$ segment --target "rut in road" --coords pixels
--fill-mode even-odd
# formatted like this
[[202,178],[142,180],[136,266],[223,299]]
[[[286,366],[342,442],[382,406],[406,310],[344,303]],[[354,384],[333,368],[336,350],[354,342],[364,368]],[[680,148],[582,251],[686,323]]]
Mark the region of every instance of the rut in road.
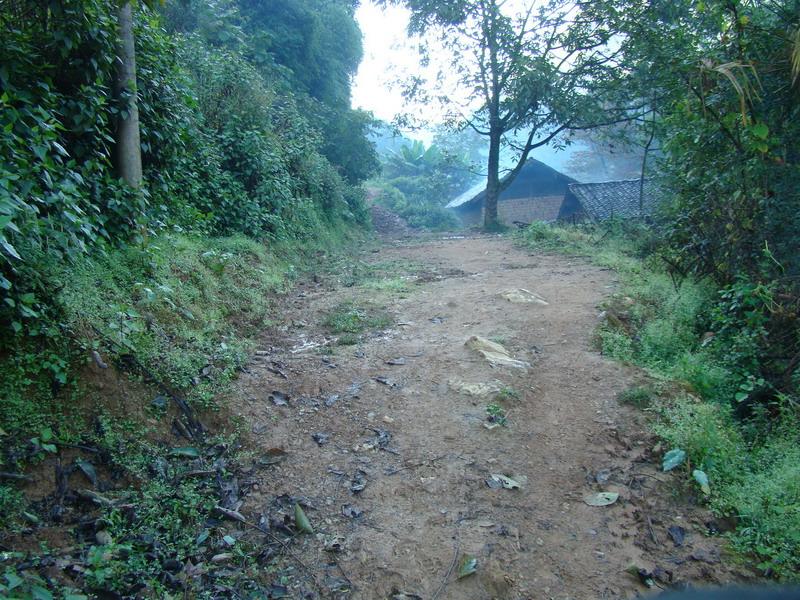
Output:
[[[530,254],[503,237],[467,237],[384,245],[378,253],[365,253],[366,261],[403,265],[411,274],[407,289],[308,283],[292,292],[282,308],[282,323],[264,335],[261,350],[241,382],[231,404],[249,426],[256,454],[278,446],[287,452],[286,460],[261,474],[243,509],[252,512],[281,510],[280,496],[301,497],[316,534],[299,537],[284,565],[291,570],[294,597],[330,597],[347,588],[351,598],[620,598],[648,592],[639,580],[625,571],[632,565],[655,573],[658,586],[679,582],[725,582],[735,577],[720,561],[721,542],[707,535],[708,513],[676,498],[647,457],[655,441],[646,432],[642,414],[618,404],[615,396],[641,376],[633,369],[605,359],[590,345],[602,300],[614,292],[614,274],[578,258]],[[377,303],[391,314],[392,324],[351,346],[332,344],[322,323],[333,308],[348,300]],[[464,344],[474,334],[501,342],[515,358],[531,363],[530,369],[494,367]],[[463,384],[486,384],[505,389],[496,402],[506,413],[507,425],[488,429],[486,408],[498,394],[468,394]],[[501,293],[521,287],[543,296],[549,305],[511,303]],[[582,499],[599,490],[617,492],[620,500],[608,507],[589,507]],[[491,474],[505,475],[520,483],[520,490],[492,485]],[[475,574],[456,578],[464,556],[477,558]],[[686,538],[679,547],[668,534],[668,527],[682,527]],[[288,403],[268,399],[273,389],[288,394]]]

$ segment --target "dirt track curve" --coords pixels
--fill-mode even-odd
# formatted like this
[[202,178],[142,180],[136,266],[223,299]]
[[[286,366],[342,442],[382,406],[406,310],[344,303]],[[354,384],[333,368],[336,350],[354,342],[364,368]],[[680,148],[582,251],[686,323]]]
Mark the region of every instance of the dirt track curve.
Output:
[[[232,402],[247,425],[257,454],[276,447],[286,451],[285,461],[262,471],[242,510],[291,514],[292,498],[301,500],[316,534],[302,536],[285,561],[293,597],[331,597],[346,589],[356,599],[623,598],[652,593],[627,571],[631,564],[655,573],[659,587],[681,582],[718,583],[733,578],[720,559],[721,541],[707,535],[710,516],[658,480],[665,479],[648,460],[654,442],[645,431],[642,413],[619,405],[615,396],[641,376],[634,370],[603,358],[590,344],[602,300],[614,291],[614,275],[581,259],[531,254],[496,236],[387,242],[377,253],[364,252],[363,261],[407,265],[408,290],[399,292],[321,282],[301,285],[284,302],[280,323],[266,335]],[[347,299],[376,302],[390,313],[394,324],[350,347],[333,343],[321,324],[332,308]],[[493,366],[464,344],[474,334],[502,342],[515,358],[531,363],[529,370]],[[486,407],[495,396],[465,393],[464,384],[490,384],[515,390],[519,395],[498,401],[507,413],[507,426],[487,429]],[[513,304],[499,295],[515,287],[537,292],[549,305]],[[598,491],[619,492],[619,501],[608,507],[589,507],[582,499]],[[508,476],[522,485],[520,490],[487,485],[493,473]],[[477,558],[476,573],[457,579],[464,555]],[[667,528],[680,527],[687,533],[678,547]],[[288,403],[269,399],[273,390],[288,394]]]

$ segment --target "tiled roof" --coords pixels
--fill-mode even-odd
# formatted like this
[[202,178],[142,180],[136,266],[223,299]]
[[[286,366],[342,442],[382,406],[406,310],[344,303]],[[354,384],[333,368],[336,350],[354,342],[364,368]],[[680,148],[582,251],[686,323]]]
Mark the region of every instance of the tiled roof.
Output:
[[628,180],[612,181],[596,183],[570,184],[569,189],[578,200],[589,217],[593,220],[600,221],[615,217],[628,218],[637,218],[653,214],[660,200],[661,196],[653,180],[645,180],[642,198],[640,203],[640,179]]
[[481,181],[449,202],[444,208],[455,208],[464,204],[470,201],[486,189],[486,181]]
[[[567,185],[576,181],[539,161],[530,157],[514,179],[498,197],[501,202],[512,198],[549,196],[566,193]],[[485,181],[450,201],[445,208],[454,208],[481,205],[485,198]],[[501,179],[501,183],[508,180],[508,174]]]

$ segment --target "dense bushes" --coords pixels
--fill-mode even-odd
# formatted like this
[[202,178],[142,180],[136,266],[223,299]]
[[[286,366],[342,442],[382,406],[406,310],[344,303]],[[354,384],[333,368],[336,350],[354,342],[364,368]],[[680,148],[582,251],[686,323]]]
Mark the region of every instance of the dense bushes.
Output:
[[[83,383],[88,359],[181,394],[191,405],[207,407],[243,363],[250,341],[269,320],[267,296],[278,291],[310,255],[341,243],[349,229],[368,223],[360,181],[377,159],[364,135],[369,117],[349,110],[349,72],[361,57],[356,51],[343,66],[318,72],[318,83],[336,87],[339,114],[352,118],[348,136],[361,150],[363,172],[338,163],[322,151],[336,143],[324,134],[330,127],[315,116],[328,107],[297,84],[278,55],[255,57],[252,43],[266,25],[242,19],[234,0],[191,2],[198,10],[187,15],[185,5],[169,3],[160,15],[137,2],[135,25],[138,99],[144,179],[143,189],[131,190],[116,177],[112,162],[116,122],[121,110],[113,96],[117,34],[116,4],[94,0],[64,0],[53,3],[0,3],[0,261],[0,435],[3,439],[2,470],[20,470],[51,452],[52,441],[66,442],[92,429],[92,411],[103,413],[114,398],[102,398],[95,405]],[[20,495],[4,482],[0,489],[4,528],[22,506]],[[349,3],[330,1],[339,6],[337,26],[358,34]],[[146,405],[129,408],[134,416],[146,410]],[[181,28],[168,20],[186,18]],[[290,22],[281,33],[292,35]]]
[[458,218],[443,207],[473,180],[474,176],[470,173],[468,153],[459,154],[446,151],[435,143],[426,148],[422,142],[414,141],[401,145],[397,151],[388,150],[383,158],[381,178],[375,181],[375,186],[378,190],[377,201],[403,217],[413,227],[443,230],[457,228],[460,224]]
[[[136,20],[138,87],[145,188],[136,194],[117,181],[112,166],[113,134],[118,111],[112,95],[116,33],[113,5],[95,0],[66,0],[50,8],[31,4],[23,20],[6,4],[0,16],[7,31],[1,38],[0,160],[0,326],[18,335],[56,337],[59,303],[57,282],[48,279],[55,265],[105,253],[130,244],[139,245],[166,228],[206,235],[245,234],[259,240],[309,239],[340,222],[365,223],[362,192],[344,179],[319,149],[324,143],[318,129],[304,118],[297,107],[305,92],[294,93],[278,65],[255,67],[246,57],[246,36],[238,25],[238,13],[207,11],[240,34],[239,43],[220,47],[196,33],[168,35],[162,28],[160,17],[141,6]],[[17,342],[5,335],[9,348]]]
[[460,227],[460,222],[456,216],[442,206],[427,200],[415,202],[409,199],[407,195],[392,185],[385,184],[378,189],[375,201],[403,217],[411,227],[435,230],[443,230],[454,229]]
[[0,81],[3,87],[0,96],[0,231],[0,284],[3,302],[0,311],[3,328],[18,332],[41,312],[40,303],[48,301],[51,290],[38,269],[44,261],[65,262],[115,239],[129,239],[144,216],[145,201],[117,183],[111,171],[111,129],[115,111],[109,90],[114,50],[114,24],[107,3],[89,0],[60,2],[56,9],[34,8],[28,19],[0,37]]

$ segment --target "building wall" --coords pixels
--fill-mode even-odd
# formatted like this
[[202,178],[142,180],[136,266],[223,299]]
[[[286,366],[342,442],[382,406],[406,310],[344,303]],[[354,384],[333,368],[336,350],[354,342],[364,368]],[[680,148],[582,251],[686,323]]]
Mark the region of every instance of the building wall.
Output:
[[498,203],[498,214],[502,223],[510,224],[516,221],[527,223],[535,221],[544,221],[548,222],[557,220],[564,196],[547,196],[528,198],[515,198],[502,201]]
[[[516,221],[527,223],[535,221],[544,221],[549,222],[557,220],[564,201],[564,195],[550,196],[501,199],[498,203],[498,214],[500,221],[506,224],[511,224]],[[483,202],[480,207],[457,210],[458,215],[466,228],[483,225],[484,215]]]

